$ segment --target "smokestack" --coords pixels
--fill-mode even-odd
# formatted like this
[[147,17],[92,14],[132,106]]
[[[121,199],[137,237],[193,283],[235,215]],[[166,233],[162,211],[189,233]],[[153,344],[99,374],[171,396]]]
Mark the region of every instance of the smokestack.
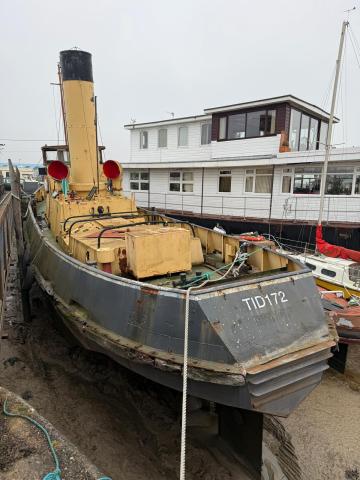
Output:
[[70,172],[70,188],[78,192],[88,192],[92,187],[97,185],[97,156],[94,91],[91,54],[87,52],[79,50],[65,50],[60,53],[60,61],[65,114],[67,135],[71,165]]

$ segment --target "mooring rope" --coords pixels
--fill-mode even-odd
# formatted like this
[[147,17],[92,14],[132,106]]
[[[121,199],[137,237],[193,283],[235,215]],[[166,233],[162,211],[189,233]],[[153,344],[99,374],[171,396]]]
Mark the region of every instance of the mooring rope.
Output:
[[[55,469],[51,472],[47,473],[43,478],[43,480],[61,480],[61,474],[60,463],[58,457],[54,448],[49,434],[46,428],[38,422],[29,416],[17,413],[12,413],[7,410],[7,403],[8,399],[5,399],[3,406],[3,412],[5,416],[11,417],[15,417],[24,419],[28,421],[39,429],[44,435],[48,443],[55,465]],[[97,480],[113,480],[109,477],[102,477]]]
[[[185,303],[185,314],[184,337],[183,368],[183,381],[182,404],[181,440],[180,465],[180,480],[185,480],[186,460],[186,438],[187,416],[187,398],[188,376],[188,345],[190,308],[190,294],[193,290],[201,288],[210,282],[212,275],[226,268],[226,271],[218,280],[224,279],[231,271],[238,262],[240,268],[244,263],[246,259],[258,250],[258,249],[250,253],[242,253],[238,250],[232,263],[226,265],[212,272],[204,274],[194,281],[203,280],[205,279],[200,285],[195,285],[191,286],[186,290]],[[191,285],[195,282],[191,281],[188,285]]]

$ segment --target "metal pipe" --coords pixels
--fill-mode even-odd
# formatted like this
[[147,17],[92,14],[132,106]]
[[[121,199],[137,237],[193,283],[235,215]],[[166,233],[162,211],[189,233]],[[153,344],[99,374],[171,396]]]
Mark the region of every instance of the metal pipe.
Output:
[[[101,245],[101,239],[103,235],[106,231],[113,230],[117,228],[126,228],[139,225],[151,225],[160,224],[167,225],[169,222],[168,221],[146,221],[148,222],[143,222],[133,223],[122,225],[105,227],[101,230],[98,236],[98,243],[97,248],[99,249]],[[171,222],[170,223],[174,223],[176,222]]]
[[[151,215],[145,214],[137,215],[114,215],[110,217],[103,216],[96,218],[96,220],[106,220],[122,218],[126,219],[135,218],[147,217]],[[74,225],[81,223],[86,223],[91,221],[95,219],[82,219],[81,219],[72,223],[67,233],[68,233],[69,237],[70,237],[72,229],[73,229]]]
[[108,214],[102,215],[93,213],[93,214],[76,215],[72,216],[66,218],[64,222],[63,229],[65,230],[67,222],[72,219],[77,218],[83,218],[87,217],[96,218],[103,218],[106,216],[110,217],[110,219],[112,215],[129,214],[135,214],[139,212],[137,211],[127,211],[125,212],[113,212]]

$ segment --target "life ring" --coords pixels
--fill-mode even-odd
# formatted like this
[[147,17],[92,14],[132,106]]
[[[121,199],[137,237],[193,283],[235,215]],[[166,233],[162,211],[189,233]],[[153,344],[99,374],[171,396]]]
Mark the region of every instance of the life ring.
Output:
[[239,236],[240,240],[255,242],[263,241],[266,240],[264,236],[260,235],[250,235],[244,234]]

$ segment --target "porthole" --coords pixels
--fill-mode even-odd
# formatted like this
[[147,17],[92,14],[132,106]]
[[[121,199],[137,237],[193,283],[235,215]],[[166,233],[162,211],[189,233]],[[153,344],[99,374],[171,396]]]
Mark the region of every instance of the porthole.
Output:
[[312,270],[316,270],[316,265],[306,262],[305,261],[305,265]]
[[321,273],[329,277],[333,277],[332,278],[336,276],[336,272],[330,270],[325,268],[323,268],[322,270],[321,268]]

